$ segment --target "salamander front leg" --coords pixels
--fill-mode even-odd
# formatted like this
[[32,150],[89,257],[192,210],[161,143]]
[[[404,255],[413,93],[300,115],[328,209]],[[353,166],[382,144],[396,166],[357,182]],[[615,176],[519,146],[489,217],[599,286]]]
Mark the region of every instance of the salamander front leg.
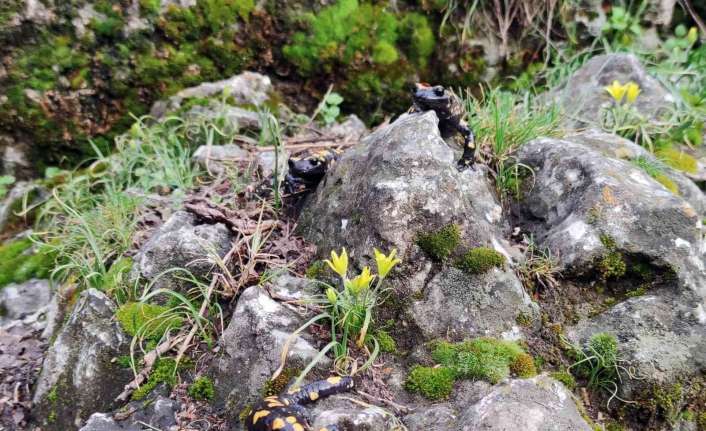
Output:
[[470,127],[464,124],[459,124],[457,128],[464,138],[464,146],[463,153],[457,164],[458,168],[460,171],[473,166],[475,157],[475,148],[476,150],[474,133]]

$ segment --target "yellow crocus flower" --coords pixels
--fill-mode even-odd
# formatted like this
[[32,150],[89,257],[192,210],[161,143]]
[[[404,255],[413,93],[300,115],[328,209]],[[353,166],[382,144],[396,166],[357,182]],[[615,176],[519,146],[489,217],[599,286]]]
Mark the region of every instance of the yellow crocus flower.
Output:
[[641,92],[640,86],[632,81],[625,85],[626,89],[626,94],[628,104],[629,103],[633,103]]
[[610,86],[605,87],[605,89],[612,97],[616,102],[620,103],[624,97],[627,90],[627,85],[621,85],[619,81],[615,80]]
[[693,45],[698,39],[698,31],[696,27],[691,27],[686,37],[688,42]]
[[324,260],[331,268],[335,272],[345,279],[347,275],[348,263],[348,256],[345,248],[343,248],[341,254],[337,255],[335,251],[331,251],[331,260]]
[[384,278],[396,264],[400,262],[400,259],[395,258],[397,252],[396,248],[392,250],[389,255],[385,255],[376,248],[374,248],[375,257],[378,273],[381,278]]
[[332,288],[328,288],[325,293],[330,303],[335,305],[337,301],[337,295],[336,290]]
[[375,275],[372,275],[368,266],[366,266],[359,275],[354,278],[346,283],[346,287],[355,295],[357,295],[369,287],[372,281],[375,277]]

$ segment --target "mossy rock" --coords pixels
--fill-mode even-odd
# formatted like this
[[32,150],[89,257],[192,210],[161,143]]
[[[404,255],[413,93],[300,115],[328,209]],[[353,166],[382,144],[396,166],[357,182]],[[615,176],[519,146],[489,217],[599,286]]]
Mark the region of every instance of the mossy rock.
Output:
[[455,380],[455,374],[452,369],[444,367],[427,367],[415,365],[411,370],[409,375],[405,383],[405,387],[408,391],[419,394],[431,400],[437,401],[447,399],[451,394]]
[[486,247],[479,247],[470,250],[466,253],[456,262],[456,266],[468,273],[473,274],[478,274],[486,272],[495,267],[502,268],[506,261],[505,256],[493,249]]
[[149,340],[158,341],[168,332],[181,326],[183,322],[182,318],[172,312],[172,310],[165,306],[151,304],[139,302],[131,302],[123,305],[116,311],[116,317],[125,332],[132,336],[137,336]]
[[418,234],[416,242],[421,249],[434,260],[440,262],[446,260],[460,244],[461,236],[459,225],[453,224],[449,224],[436,231],[430,232],[423,232]]

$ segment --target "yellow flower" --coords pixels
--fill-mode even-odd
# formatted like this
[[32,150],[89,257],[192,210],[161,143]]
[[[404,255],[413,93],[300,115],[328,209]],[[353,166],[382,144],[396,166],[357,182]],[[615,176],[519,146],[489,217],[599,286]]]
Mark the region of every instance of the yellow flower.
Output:
[[612,97],[616,102],[620,103],[625,95],[627,90],[627,86],[621,85],[619,81],[615,80],[610,86],[605,87],[605,89]]
[[697,40],[698,38],[698,31],[696,27],[691,27],[686,37],[688,42],[693,45]]
[[372,281],[375,277],[375,275],[372,275],[368,266],[366,266],[359,275],[354,278],[346,283],[345,284],[348,289],[355,295],[357,295],[369,287]]
[[326,293],[327,298],[331,303],[332,304],[336,304],[337,300],[337,295],[336,290],[332,288],[328,288],[325,293]]
[[348,263],[348,256],[345,248],[343,248],[341,254],[337,255],[335,251],[331,251],[331,260],[324,260],[331,268],[335,272],[345,279],[347,275]]
[[381,278],[384,278],[395,265],[400,262],[400,259],[395,259],[395,257],[397,252],[394,248],[390,253],[388,257],[377,249],[375,247],[374,249],[375,258],[378,272]]
[[628,103],[633,103],[641,92],[640,86],[637,84],[631,81],[625,85],[626,89],[626,94]]

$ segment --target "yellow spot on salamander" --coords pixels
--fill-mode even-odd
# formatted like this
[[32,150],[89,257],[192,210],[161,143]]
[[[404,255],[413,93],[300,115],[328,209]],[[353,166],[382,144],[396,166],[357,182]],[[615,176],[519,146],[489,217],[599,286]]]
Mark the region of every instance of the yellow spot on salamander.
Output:
[[300,424],[298,423],[294,423],[292,427],[294,431],[305,431],[304,427]]
[[310,397],[311,401],[316,401],[319,397],[319,393],[317,392],[310,392],[309,395],[309,399]]
[[273,408],[278,407],[282,407],[285,405],[278,401],[268,401],[267,404],[268,407]]
[[301,389],[297,388],[291,388],[288,390],[288,394],[293,395],[291,394],[296,394]]
[[297,422],[297,418],[293,416],[288,416],[286,419],[287,422],[291,424],[293,424]]
[[286,424],[285,421],[280,418],[278,418],[274,420],[272,424],[272,430],[279,430],[285,428]]
[[269,415],[270,411],[266,410],[260,410],[253,415],[253,417],[252,421],[253,425],[256,424],[259,419],[268,415]]
[[337,376],[331,376],[333,377],[329,377],[326,381],[331,384],[334,385],[338,384],[342,380],[341,377]]

